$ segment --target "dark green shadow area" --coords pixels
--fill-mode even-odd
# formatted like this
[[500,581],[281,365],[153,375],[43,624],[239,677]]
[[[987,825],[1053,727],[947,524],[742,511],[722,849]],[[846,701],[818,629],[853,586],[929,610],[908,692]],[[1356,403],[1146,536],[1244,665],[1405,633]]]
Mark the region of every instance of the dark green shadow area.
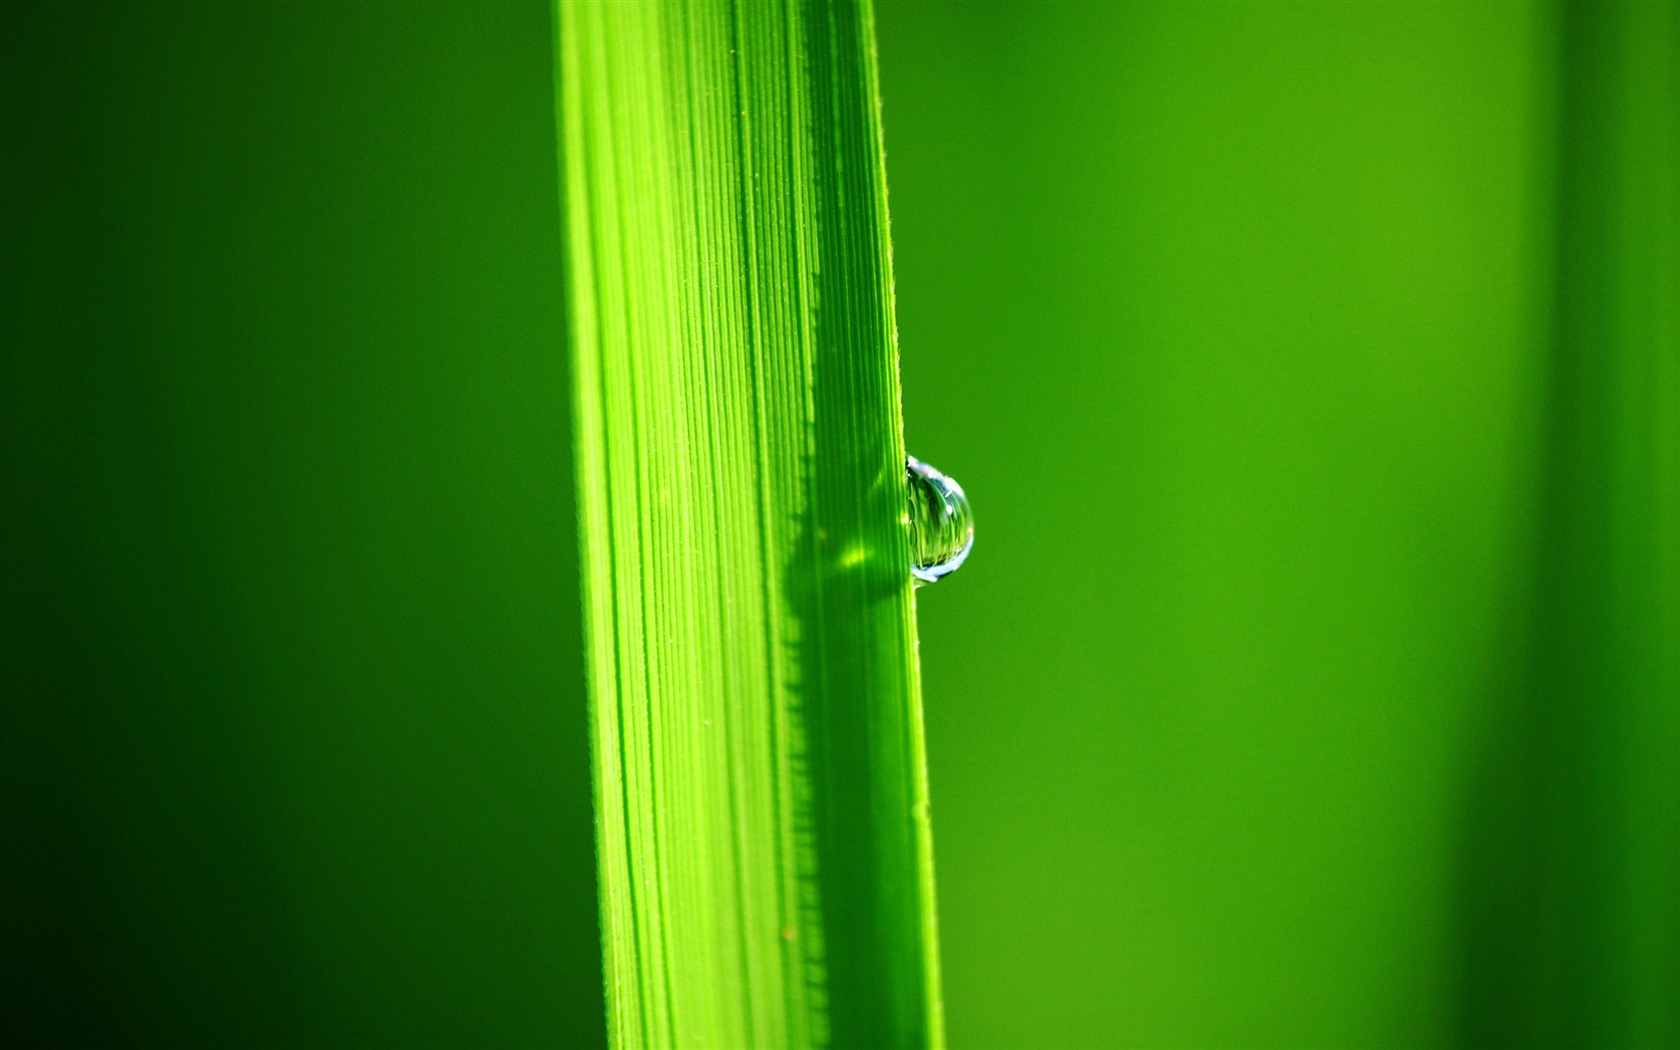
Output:
[[1680,654],[1680,5],[1576,3],[1557,8],[1554,256],[1533,567],[1517,594],[1511,677],[1465,796],[1469,817],[1461,850],[1460,959],[1463,975],[1462,1047],[1648,1047],[1680,1045]]
[[549,13],[545,4],[17,5],[1,14],[6,329],[0,399],[5,757],[0,762],[8,1041],[34,1046],[598,1046],[604,1044],[576,573],[553,130]]

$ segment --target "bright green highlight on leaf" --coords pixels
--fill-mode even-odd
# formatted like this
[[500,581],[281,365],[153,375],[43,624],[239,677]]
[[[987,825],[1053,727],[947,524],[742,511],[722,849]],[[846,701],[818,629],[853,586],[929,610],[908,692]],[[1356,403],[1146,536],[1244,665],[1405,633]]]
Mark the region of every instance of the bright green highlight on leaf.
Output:
[[852,3],[560,3],[558,10],[559,111],[568,241],[580,507],[609,1025],[615,1046],[919,1047],[941,1044],[931,853],[905,503],[905,470],[871,7]]

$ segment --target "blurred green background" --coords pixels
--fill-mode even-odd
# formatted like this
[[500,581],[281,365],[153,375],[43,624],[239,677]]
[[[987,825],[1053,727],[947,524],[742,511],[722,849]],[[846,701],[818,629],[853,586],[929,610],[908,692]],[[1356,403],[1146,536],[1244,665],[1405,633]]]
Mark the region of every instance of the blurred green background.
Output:
[[959,580],[920,601],[951,1040],[955,1046],[1427,1046],[1448,1040],[1455,994],[1453,908],[1468,780],[1511,640],[1510,606],[1526,570],[1544,296],[1549,64],[1533,7],[1169,7],[1018,7],[981,19],[968,7],[914,4],[882,17],[882,63],[909,448],[965,482],[978,514],[976,551]]
[[7,6],[0,25],[7,143],[5,461],[7,656],[6,798],[7,960],[23,972],[5,991],[27,1034],[13,1046],[586,1046],[603,1044],[563,336],[549,11],[543,4],[111,4]]
[[1680,1006],[1680,601],[1680,163],[1680,15],[1664,4],[917,4],[883,6],[880,41],[908,448],[963,481],[977,508],[977,547],[960,577],[919,600],[950,1036],[955,1047],[1679,1046]]
[[[978,509],[978,545],[963,573],[919,597],[950,1039],[955,1047],[1680,1046],[1680,583],[1676,18],[1674,5],[885,3],[878,12],[909,449],[964,482]],[[11,6],[2,15],[5,351],[4,867],[8,1014],[27,1045],[598,1046],[602,1035],[571,492],[548,14],[545,4],[295,4]]]

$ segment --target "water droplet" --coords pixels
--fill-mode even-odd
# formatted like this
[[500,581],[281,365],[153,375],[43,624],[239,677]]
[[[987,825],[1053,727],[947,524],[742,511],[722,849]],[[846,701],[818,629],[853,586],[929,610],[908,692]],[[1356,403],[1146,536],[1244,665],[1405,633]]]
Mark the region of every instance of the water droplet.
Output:
[[908,505],[907,521],[910,533],[911,571],[916,586],[932,583],[960,567],[972,549],[974,534],[971,508],[962,487],[954,480],[912,457],[907,457]]

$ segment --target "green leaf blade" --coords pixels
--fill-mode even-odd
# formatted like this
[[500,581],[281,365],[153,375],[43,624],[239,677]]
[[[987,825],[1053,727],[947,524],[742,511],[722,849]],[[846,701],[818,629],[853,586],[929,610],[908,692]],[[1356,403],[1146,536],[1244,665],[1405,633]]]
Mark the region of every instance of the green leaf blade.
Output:
[[904,461],[871,9],[848,3],[762,5],[562,3],[559,8],[559,101],[568,231],[579,486],[610,1026],[616,1046],[927,1046],[941,1042],[926,779],[904,506]]

